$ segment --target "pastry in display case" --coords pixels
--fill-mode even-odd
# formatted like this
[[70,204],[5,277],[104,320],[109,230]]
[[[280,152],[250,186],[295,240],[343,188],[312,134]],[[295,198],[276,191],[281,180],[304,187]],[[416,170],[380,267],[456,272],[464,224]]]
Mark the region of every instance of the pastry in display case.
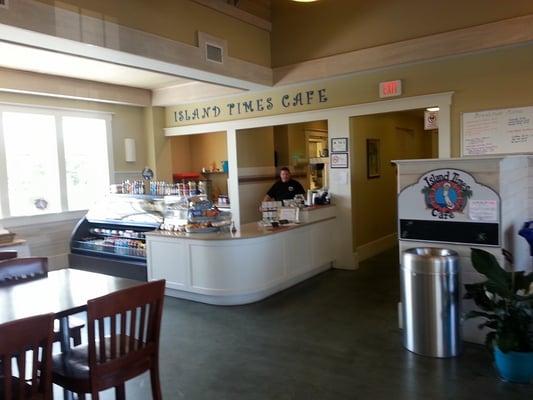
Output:
[[231,228],[231,212],[221,210],[204,196],[195,196],[186,198],[177,199],[175,203],[167,207],[164,224],[160,228],[164,230],[193,233],[209,233]]

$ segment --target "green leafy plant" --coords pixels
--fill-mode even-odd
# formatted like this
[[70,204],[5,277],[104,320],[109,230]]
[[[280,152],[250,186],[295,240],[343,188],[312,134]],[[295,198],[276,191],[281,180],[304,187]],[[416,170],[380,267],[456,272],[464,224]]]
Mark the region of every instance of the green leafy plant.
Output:
[[[501,267],[494,255],[479,249],[471,249],[471,260],[476,271],[485,276],[487,280],[483,282],[465,285],[466,291],[464,298],[473,300],[480,310],[474,310],[467,313],[464,319],[477,318],[485,318],[484,322],[479,325],[480,330],[485,327],[491,329],[486,338],[486,344],[490,347],[497,345],[502,352],[533,352],[533,291],[532,287],[533,281],[533,273],[526,274],[522,271],[507,271]],[[511,266],[513,265],[512,255],[504,250],[504,256]]]

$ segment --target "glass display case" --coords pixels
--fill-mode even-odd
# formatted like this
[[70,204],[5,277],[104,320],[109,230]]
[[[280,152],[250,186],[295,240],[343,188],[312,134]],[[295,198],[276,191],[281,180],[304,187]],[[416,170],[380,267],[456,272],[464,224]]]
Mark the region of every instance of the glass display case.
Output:
[[146,250],[145,233],[157,229],[164,221],[165,207],[165,197],[142,195],[111,194],[93,208],[89,210],[86,216],[78,223],[71,236],[69,262],[71,267],[118,276],[141,280],[146,280]]

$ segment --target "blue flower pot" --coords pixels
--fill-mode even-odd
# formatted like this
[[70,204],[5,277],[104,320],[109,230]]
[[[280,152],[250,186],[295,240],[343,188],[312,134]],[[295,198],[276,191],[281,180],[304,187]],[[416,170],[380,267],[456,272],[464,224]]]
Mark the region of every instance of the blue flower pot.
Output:
[[496,345],[494,348],[494,354],[496,366],[502,379],[509,382],[526,384],[533,383],[533,352],[513,352],[503,353]]

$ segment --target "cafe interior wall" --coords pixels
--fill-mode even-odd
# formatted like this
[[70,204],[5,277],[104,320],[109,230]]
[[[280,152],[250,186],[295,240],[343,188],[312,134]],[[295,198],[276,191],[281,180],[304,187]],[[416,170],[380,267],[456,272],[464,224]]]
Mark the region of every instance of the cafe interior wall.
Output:
[[[454,91],[451,110],[451,156],[460,156],[460,121],[461,113],[481,110],[524,106],[532,104],[533,82],[530,75],[533,68],[533,43],[471,54],[458,56],[355,74],[345,77],[311,82],[286,88],[280,87],[266,91],[234,96],[209,102],[178,105],[166,108],[166,127],[193,125],[218,121],[239,120],[256,116],[273,116],[303,111],[379,102],[378,91],[379,82],[397,79],[402,79],[403,97],[416,96]],[[211,118],[178,122],[175,118],[176,112],[211,106],[217,106],[224,110],[228,103],[244,102],[251,99],[271,97],[278,100],[282,95],[315,90],[319,88],[325,88],[328,100],[323,103],[316,103],[295,107],[283,107],[279,102],[275,102],[270,110],[239,115],[221,114],[217,119]]]
[[194,46],[198,45],[198,32],[204,32],[227,41],[229,55],[238,59],[264,66],[270,67],[270,33],[266,30],[224,14],[191,0],[159,0],[153,1],[109,0],[38,0],[38,2],[78,13],[83,16],[90,16],[148,33]]
[[[451,134],[451,156],[460,157],[461,123],[461,113],[482,110],[525,106],[533,104],[533,81],[531,73],[533,69],[533,44],[528,44],[458,56],[359,73],[344,77],[310,82],[303,84],[234,96],[209,102],[173,106],[166,109],[166,127],[195,125],[217,121],[236,121],[237,125],[241,122],[246,126],[246,119],[256,116],[263,116],[273,118],[287,114],[346,106],[352,106],[356,109],[358,105],[372,104],[379,110],[378,82],[401,79],[403,90],[402,98],[432,94],[453,92],[450,114]],[[319,89],[325,89],[328,102],[316,103],[295,107],[284,107],[278,102],[274,102],[273,107],[262,111],[241,115],[230,115],[226,113],[215,119],[209,118],[199,121],[192,120],[179,122],[175,120],[176,112],[211,106],[217,106],[224,110],[229,103],[233,104],[259,98],[279,99],[282,95],[299,93]],[[344,132],[333,132],[336,128],[329,127],[329,136]],[[342,201],[351,203],[351,197]]]
[[[272,2],[272,67],[278,67],[362,49],[367,49],[377,46],[483,24],[533,13],[533,2],[529,0],[507,0],[503,8],[501,1],[485,0],[449,0],[444,2],[420,0],[382,0],[378,1],[350,0],[320,1],[308,4],[280,0]],[[294,34],[294,28],[298,26],[298,34]]]
[[[220,194],[228,194],[227,181],[227,174],[222,173],[221,161],[227,160],[227,147],[226,132],[214,132],[212,133],[182,136],[177,136],[169,138],[171,145],[172,173],[193,173],[200,174],[203,168],[216,172],[205,175],[205,178],[212,180],[212,194],[216,197]],[[219,173],[215,170],[220,169]]]
[[[390,160],[432,158],[437,157],[435,142],[438,140],[436,131],[425,131],[423,117],[407,111],[401,112],[379,114],[355,117],[350,119],[350,123],[352,199],[353,249],[359,262],[396,245],[397,241],[397,234],[396,169]],[[367,139],[379,139],[380,172],[378,177],[369,178],[367,174]]]

